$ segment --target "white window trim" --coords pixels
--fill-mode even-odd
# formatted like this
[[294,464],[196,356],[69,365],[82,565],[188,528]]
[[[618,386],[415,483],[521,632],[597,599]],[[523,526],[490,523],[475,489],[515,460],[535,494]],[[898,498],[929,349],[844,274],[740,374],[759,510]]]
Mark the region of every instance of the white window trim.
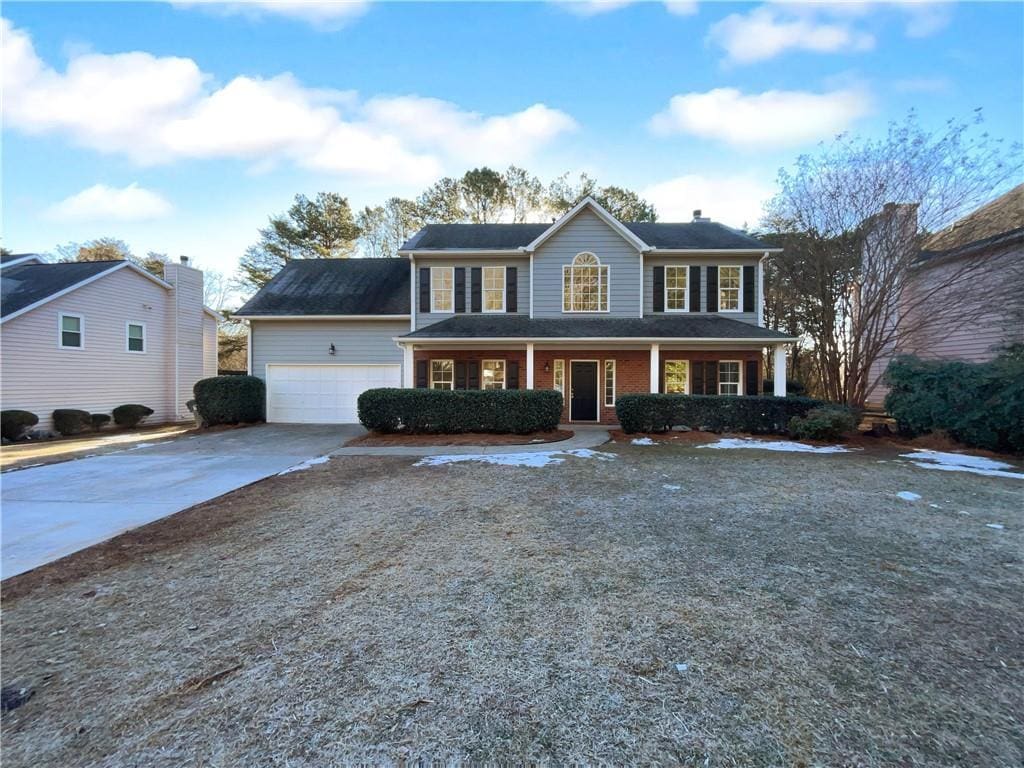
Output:
[[503,359],[485,359],[480,361],[480,378],[479,382],[481,389],[484,389],[485,384],[484,379],[484,369],[488,363],[502,363],[502,370],[501,389],[506,389],[508,376],[507,365],[507,361]]
[[[62,349],[77,350],[85,349],[85,323],[84,316],[79,314],[62,312],[58,314],[58,325],[57,334],[58,348]],[[66,346],[63,342],[63,319],[66,317],[73,317],[79,320],[79,328],[80,346]]]
[[455,369],[454,360],[450,359],[443,359],[433,358],[429,360],[430,367],[428,381],[429,389],[433,390],[435,381],[434,376],[434,362],[451,364],[452,375],[451,389],[445,391],[454,391],[456,382],[455,379]]
[[[690,270],[689,265],[674,265],[664,265],[665,272],[663,282],[663,311],[667,313],[680,313],[689,312],[689,301],[690,287],[689,283],[690,277]],[[668,275],[668,269],[680,269],[684,271],[686,284],[684,290],[684,307],[681,309],[670,309],[668,298],[669,294]]]
[[[615,359],[604,359],[603,377],[602,400],[604,407],[614,407],[617,390],[617,384],[616,380],[617,374],[617,367]],[[608,401],[608,367],[610,363],[611,369],[611,402]]]
[[[454,266],[442,267],[432,266],[430,269],[430,312],[437,314],[455,314],[455,293]],[[435,305],[435,296],[434,277],[435,272],[447,271],[450,275],[451,295],[450,309],[438,309]]]
[[[131,354],[146,354],[148,351],[148,347],[146,323],[138,321],[126,321],[125,326],[125,351]],[[142,327],[142,338],[143,350],[131,350],[129,342],[129,328],[133,325]]]
[[[720,265],[718,268],[717,291],[718,289],[717,306],[718,312],[723,313],[741,313],[743,310],[743,265],[729,264],[731,265]],[[723,309],[721,300],[722,292],[721,282],[722,270],[727,268],[730,269],[737,269],[739,272],[738,300],[736,309]]]
[[[717,394],[720,396],[739,396],[743,394],[743,386],[744,366],[742,361],[738,360],[719,360],[716,375],[718,390]],[[721,365],[734,362],[737,366],[737,383],[736,381],[737,390],[735,394],[722,392]]]
[[[504,266],[486,266],[482,267],[481,280],[481,307],[482,313],[506,313],[507,283],[507,268]],[[486,295],[487,291],[486,286],[486,273],[488,269],[500,269],[502,273],[501,284],[501,309],[487,309]]]
[[[565,395],[566,383],[566,376],[565,359],[554,359],[552,365],[552,385],[555,390]],[[557,381],[557,377],[559,366],[561,366],[561,375],[562,381],[560,387]]]
[[674,363],[685,363],[686,371],[683,394],[689,395],[692,391],[692,365],[689,359],[674,358],[664,360],[662,373],[664,393],[668,394],[668,387],[666,369],[669,364]]
[[[571,264],[562,266],[562,281],[560,286],[562,298],[562,314],[609,314],[611,305],[610,292],[611,281],[610,266],[605,264],[593,252],[585,251],[575,255]],[[583,267],[598,267],[598,302],[600,306],[601,286],[601,272],[603,268],[605,277],[604,286],[604,294],[606,301],[606,308],[593,310],[572,310],[572,288],[570,288],[570,295],[569,308],[566,307],[565,284],[567,270],[571,270],[574,266]],[[593,256],[597,263],[592,265],[575,264],[576,259],[583,255]]]

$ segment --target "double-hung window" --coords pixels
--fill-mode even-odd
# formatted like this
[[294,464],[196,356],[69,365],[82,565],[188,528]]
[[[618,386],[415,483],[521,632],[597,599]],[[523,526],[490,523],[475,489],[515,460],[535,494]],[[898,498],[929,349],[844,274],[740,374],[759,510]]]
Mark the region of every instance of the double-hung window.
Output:
[[430,377],[430,389],[450,390],[454,389],[454,364],[453,360],[431,360]]
[[740,395],[740,361],[719,361],[719,367],[718,384],[719,390],[718,394],[723,395]]
[[504,360],[482,360],[482,387],[484,390],[505,389],[506,369]]
[[608,266],[601,265],[599,260],[594,254],[585,252],[577,255],[571,265],[563,266],[563,312],[608,312]]
[[741,308],[742,267],[738,266],[724,266],[719,268],[719,311],[730,312],[738,312]]
[[664,277],[664,306],[666,311],[678,311],[683,312],[688,310],[688,266],[666,266]]
[[59,346],[62,348],[82,348],[84,345],[84,321],[83,316],[77,315],[60,313],[59,318]]
[[604,403],[606,407],[615,407],[616,372],[616,360],[605,360],[604,365]]
[[564,395],[565,389],[565,361],[562,359],[556,359],[553,363],[553,388]]
[[442,313],[452,313],[454,309],[454,267],[430,267],[431,298],[431,312]]
[[145,338],[145,323],[129,322],[126,325],[126,351],[136,353],[143,353],[146,351],[145,347],[146,343]]
[[505,312],[506,278],[504,266],[483,267],[482,273],[483,287],[483,312]]
[[687,391],[688,379],[688,361],[684,360],[669,360],[664,363],[664,389],[665,393],[674,394],[685,394]]

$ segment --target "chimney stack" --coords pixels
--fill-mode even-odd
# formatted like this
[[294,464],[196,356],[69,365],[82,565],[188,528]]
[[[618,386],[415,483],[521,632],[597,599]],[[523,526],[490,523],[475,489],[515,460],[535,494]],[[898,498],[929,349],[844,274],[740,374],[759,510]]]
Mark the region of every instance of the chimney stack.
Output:
[[183,255],[179,257],[179,259],[181,264],[187,266],[189,265],[189,257]]
[[695,209],[693,212],[693,222],[709,222],[711,218],[702,217],[702,209]]

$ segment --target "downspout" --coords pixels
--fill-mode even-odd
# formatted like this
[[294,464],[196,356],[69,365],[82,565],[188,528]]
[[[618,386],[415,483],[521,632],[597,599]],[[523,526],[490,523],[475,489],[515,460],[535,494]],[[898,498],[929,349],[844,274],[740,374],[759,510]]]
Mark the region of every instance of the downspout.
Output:
[[758,262],[758,300],[757,304],[758,314],[758,326],[764,327],[764,263],[770,254],[766,251]]
[[253,373],[252,363],[253,359],[253,338],[251,321],[246,320],[247,336],[247,374],[251,376]]
[[410,254],[410,332],[416,331],[416,316],[417,312],[416,301],[416,276],[415,259],[414,255]]

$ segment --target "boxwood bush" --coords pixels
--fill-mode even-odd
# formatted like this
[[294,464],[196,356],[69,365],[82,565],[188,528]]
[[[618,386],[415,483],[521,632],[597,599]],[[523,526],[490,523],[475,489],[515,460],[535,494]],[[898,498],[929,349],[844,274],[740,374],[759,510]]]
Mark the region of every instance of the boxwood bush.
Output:
[[65,436],[77,435],[92,428],[91,416],[87,411],[74,409],[58,409],[52,412],[52,418],[55,429],[61,434]]
[[199,380],[194,386],[195,408],[205,426],[257,422],[265,420],[265,384],[260,378],[246,375],[224,375]]
[[443,390],[381,388],[364,391],[358,398],[358,414],[360,422],[369,430],[386,433],[400,432],[409,433],[450,434],[470,432],[525,434],[556,429],[562,413],[562,394],[553,390]]
[[835,404],[830,404],[824,406],[813,408],[803,416],[796,416],[791,419],[788,426],[789,432],[792,436],[798,439],[815,440],[837,440],[851,433],[856,429],[858,422],[856,414],[849,407]]
[[800,397],[731,396],[664,394],[626,394],[616,399],[616,413],[622,428],[626,433],[649,432],[665,432],[677,426],[714,432],[734,431],[755,434],[786,434],[788,424],[793,417],[804,415],[813,408],[823,405],[823,401]]
[[102,413],[94,413],[90,415],[90,420],[92,428],[97,431],[101,430],[103,427],[111,421],[111,415]]
[[891,389],[885,400],[885,408],[896,421],[899,433],[911,437],[936,431],[945,431],[954,439],[968,446],[1007,452],[1024,452],[1024,345],[1014,345],[990,362],[978,364],[955,361],[927,361],[908,356],[895,358],[886,369],[885,380]]
[[154,413],[153,409],[141,404],[123,404],[113,409],[112,413],[114,422],[120,427],[129,428],[134,427],[143,422],[146,418]]
[[14,409],[0,411],[0,433],[4,439],[11,441],[15,441],[21,438],[26,430],[38,424],[38,416],[31,412]]

